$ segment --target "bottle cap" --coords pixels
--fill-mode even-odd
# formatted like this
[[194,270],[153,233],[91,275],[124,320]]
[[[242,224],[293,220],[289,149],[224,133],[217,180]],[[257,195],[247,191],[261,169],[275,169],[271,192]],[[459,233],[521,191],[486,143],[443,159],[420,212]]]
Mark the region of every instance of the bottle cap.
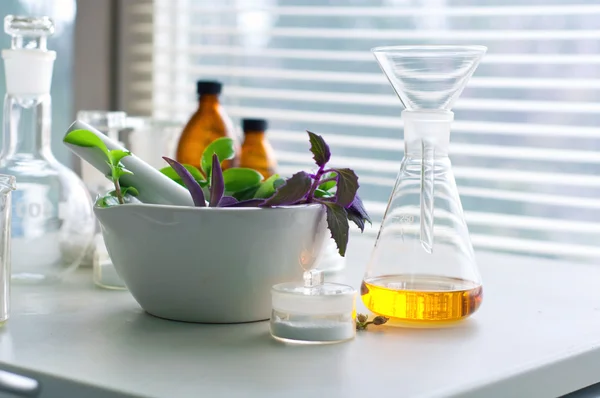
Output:
[[264,131],[268,129],[268,124],[267,120],[263,119],[243,119],[242,122],[242,127],[243,131]]
[[197,83],[197,93],[200,97],[200,95],[217,95],[221,93],[222,87],[222,83],[215,81],[208,81],[198,80]]

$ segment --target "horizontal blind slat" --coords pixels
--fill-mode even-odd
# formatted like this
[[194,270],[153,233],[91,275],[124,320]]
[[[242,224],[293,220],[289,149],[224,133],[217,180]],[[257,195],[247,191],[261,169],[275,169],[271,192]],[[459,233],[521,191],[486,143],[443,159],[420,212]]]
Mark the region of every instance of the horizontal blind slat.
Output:
[[[536,6],[520,5],[494,6],[463,6],[449,7],[440,6],[436,7],[386,6],[371,7],[365,6],[359,7],[345,6],[291,6],[269,7],[256,5],[241,6],[206,6],[194,5],[182,8],[189,12],[202,15],[244,13],[249,12],[263,12],[272,15],[282,15],[324,17],[357,17],[422,16],[441,15],[450,17],[511,16],[542,16],[587,15],[600,14],[600,6],[591,4],[587,5],[545,5],[541,4]],[[162,6],[158,5],[155,12],[177,9],[177,5]],[[148,7],[135,9],[138,14],[146,14],[152,12]]]
[[[589,222],[579,222],[555,219],[506,214],[499,214],[471,211],[467,211],[464,213],[467,224],[495,227],[506,227],[520,229],[548,231],[583,233],[600,234],[600,224]],[[384,202],[363,201],[364,204],[371,215],[383,216],[387,206]],[[415,210],[418,215],[418,209]]]
[[[480,157],[487,157],[511,159],[521,159],[589,163],[600,164],[600,152],[596,151],[567,150],[563,149],[546,149],[530,147],[518,147],[512,146],[453,143],[449,149],[451,155],[456,154]],[[373,149],[385,151],[400,152],[404,146],[404,141],[399,139],[354,136],[339,134],[328,134],[324,136],[327,142],[342,147]],[[269,135],[271,141],[307,143],[306,133],[283,130],[270,130]]]
[[[555,185],[564,186],[573,186],[600,187],[600,177],[591,175],[568,173],[533,172],[517,170],[509,170],[488,168],[466,167],[461,167],[457,166],[453,168],[454,175],[458,178],[466,178],[487,181],[506,181]],[[395,173],[399,170],[399,162],[344,156],[334,156],[332,159],[332,164],[340,166],[349,167],[364,171]],[[308,167],[315,167],[311,160],[304,152],[278,151],[278,159],[281,161],[291,162]]]
[[[491,249],[505,251],[511,251],[522,254],[529,255],[556,256],[565,256],[583,259],[596,260],[600,258],[600,248],[594,246],[590,246],[578,244],[561,243],[531,239],[526,239],[485,234],[470,233],[470,238],[473,245],[476,249]],[[379,230],[380,223],[375,223],[365,227],[365,233],[371,235],[376,235]]]
[[[477,188],[466,186],[458,186],[458,191],[461,197],[469,197],[499,200],[511,202],[526,203],[540,205],[546,205],[581,209],[600,210],[600,201],[590,198],[582,198],[580,197],[517,191],[511,191],[500,189]],[[363,185],[374,185],[391,188],[395,182],[395,178],[367,175],[360,175],[359,182]],[[285,176],[290,176],[300,170],[306,168],[306,165],[299,165],[283,164],[278,166],[278,173]]]
[[[231,106],[226,109],[231,116],[240,117],[252,117],[257,114],[261,114],[266,118],[277,120],[312,122],[337,125],[344,125],[351,124],[356,126],[389,128],[398,129],[402,128],[403,124],[400,117],[389,117],[328,112],[319,112],[299,111],[288,109],[279,109]],[[456,120],[452,125],[452,132],[483,134],[487,133],[494,134],[527,135],[538,136],[560,136],[590,138],[600,138],[600,129],[595,127],[535,124],[531,123],[510,123],[467,121]],[[156,106],[163,109],[169,109],[169,104],[158,103]],[[190,112],[195,107],[191,103]],[[179,109],[180,107],[173,107]]]
[[[571,30],[482,30],[444,30],[358,29],[312,28],[278,28],[264,29],[215,26],[190,26],[186,31],[192,34],[205,35],[220,35],[229,36],[255,34],[261,34],[271,37],[313,38],[322,39],[352,39],[359,40],[382,39],[392,39],[400,41],[415,40],[461,40],[472,41],[475,36],[478,41],[518,41],[537,40],[541,41],[560,40],[579,40],[586,39],[591,40],[600,39],[600,30],[589,29]],[[149,34],[156,28],[160,30],[171,30],[176,29],[176,25],[167,24],[157,25],[139,23],[129,28],[133,33]]]
[[[173,53],[195,55],[225,55],[239,57],[255,56],[279,59],[287,59],[345,61],[373,62],[373,55],[368,51],[330,51],[314,49],[259,48],[250,48],[237,46],[201,45],[194,45],[186,46],[185,50],[177,50],[171,46],[167,47],[157,46],[150,44],[139,43],[131,48],[132,53],[146,55],[154,52]],[[595,64],[600,63],[600,55],[592,54],[527,54],[507,53],[505,54],[487,54],[481,62],[483,64],[534,64],[567,65]]]

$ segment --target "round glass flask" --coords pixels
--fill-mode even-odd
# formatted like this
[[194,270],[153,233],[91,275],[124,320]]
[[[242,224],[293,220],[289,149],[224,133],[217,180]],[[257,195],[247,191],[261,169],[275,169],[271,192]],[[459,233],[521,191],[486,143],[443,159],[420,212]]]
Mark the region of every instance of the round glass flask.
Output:
[[403,112],[405,150],[399,173],[382,222],[361,288],[361,297],[367,308],[373,312],[390,318],[389,325],[413,327],[440,327],[451,325],[472,315],[480,306],[482,299],[482,285],[448,154],[450,130],[454,115],[450,110],[469,80],[487,49],[481,46],[401,46],[375,48],[372,52],[405,108]]
[[12,38],[11,48],[2,51],[5,67],[7,91],[4,102],[3,146],[0,155],[0,173],[15,176],[19,184],[12,201],[12,280],[34,282],[55,281],[78,266],[94,236],[94,218],[89,194],[79,177],[72,171],[58,162],[52,154],[50,145],[51,127],[51,103],[50,90],[55,52],[47,50],[47,37],[55,31],[52,20],[46,17],[20,17],[9,15],[4,19],[4,29]]

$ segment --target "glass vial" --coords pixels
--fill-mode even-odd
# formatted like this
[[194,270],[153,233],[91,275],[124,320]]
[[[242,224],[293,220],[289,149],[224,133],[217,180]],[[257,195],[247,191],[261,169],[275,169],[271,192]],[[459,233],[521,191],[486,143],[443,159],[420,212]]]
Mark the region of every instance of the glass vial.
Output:
[[51,106],[50,89],[55,52],[46,50],[46,38],[54,32],[53,22],[47,17],[35,18],[9,16],[4,21],[5,32],[12,36],[12,48],[1,51],[5,66],[7,92],[4,103],[3,145],[0,155],[0,173],[15,176],[20,183],[12,202],[12,280],[31,282],[57,281],[80,264],[94,236],[95,220],[92,212],[91,199],[83,183],[75,173],[58,162],[53,155],[50,146],[51,124]]
[[242,127],[244,135],[244,141],[242,145],[240,160],[240,167],[252,168],[261,173],[265,179],[269,178],[276,173],[277,164],[274,151],[266,136],[266,131],[268,127],[268,122],[263,119],[242,119]]
[[[205,148],[213,141],[218,138],[225,137],[229,137],[233,139],[238,147],[239,146],[233,123],[225,111],[220,103],[219,98],[222,88],[222,83],[214,81],[197,81],[197,93],[199,100],[198,108],[184,128],[179,140],[176,155],[177,161],[200,168],[200,160]],[[235,166],[239,163],[238,158],[222,162],[224,170],[225,169]],[[240,153],[237,149],[235,153]]]
[[8,319],[10,308],[10,275],[11,271],[10,262],[10,245],[11,223],[11,193],[15,188],[15,178],[12,176],[0,175],[0,326]]

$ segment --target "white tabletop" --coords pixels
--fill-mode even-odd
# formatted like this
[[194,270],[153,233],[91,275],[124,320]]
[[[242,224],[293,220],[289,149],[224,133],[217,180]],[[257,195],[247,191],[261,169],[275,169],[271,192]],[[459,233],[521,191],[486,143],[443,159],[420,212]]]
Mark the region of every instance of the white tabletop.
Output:
[[[13,310],[11,319],[0,332],[0,368],[6,364],[148,397],[352,397],[356,396],[517,398],[555,397],[600,381],[600,266],[574,264],[487,253],[477,253],[484,281],[484,302],[478,313],[457,328],[420,330],[376,327],[361,333],[350,343],[325,346],[288,346],[270,339],[267,322],[236,325],[202,325],[166,321],[145,314],[127,292],[107,291],[92,287],[90,270],[78,270],[65,284],[52,287],[14,286],[13,291]],[[370,242],[363,238],[352,237],[349,261],[343,277],[358,286],[371,248]]]

